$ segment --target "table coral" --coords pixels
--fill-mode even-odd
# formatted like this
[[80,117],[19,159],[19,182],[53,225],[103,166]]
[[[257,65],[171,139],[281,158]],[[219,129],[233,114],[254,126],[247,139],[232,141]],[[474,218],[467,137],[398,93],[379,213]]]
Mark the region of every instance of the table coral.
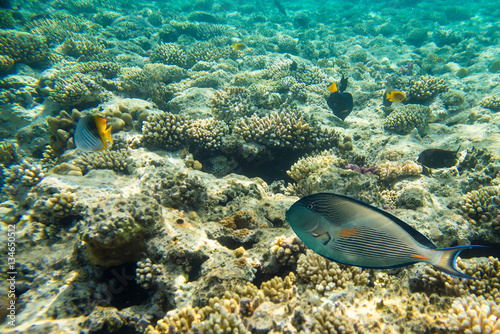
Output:
[[419,131],[423,131],[427,128],[430,112],[430,108],[425,106],[412,104],[398,107],[397,109],[387,116],[384,123],[384,127],[386,130],[393,131],[399,134],[403,135],[408,134],[416,127]]

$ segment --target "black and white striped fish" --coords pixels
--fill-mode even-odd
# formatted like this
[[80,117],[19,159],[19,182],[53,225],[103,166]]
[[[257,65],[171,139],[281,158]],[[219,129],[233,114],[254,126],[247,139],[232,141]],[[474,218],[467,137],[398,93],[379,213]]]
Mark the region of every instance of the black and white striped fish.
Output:
[[396,217],[384,211],[350,197],[328,193],[319,193],[307,196],[294,203],[286,213],[286,220],[300,239],[311,249],[329,260],[344,264],[366,268],[385,269],[405,266],[419,262],[425,262],[450,275],[461,278],[472,278],[458,271],[456,267],[456,258],[463,249],[483,246],[471,245],[439,249],[428,239],[412,227]]
[[91,152],[104,150],[113,144],[111,133],[111,126],[107,129],[106,119],[96,115],[90,115],[79,119],[74,134],[74,143],[77,148],[83,151]]

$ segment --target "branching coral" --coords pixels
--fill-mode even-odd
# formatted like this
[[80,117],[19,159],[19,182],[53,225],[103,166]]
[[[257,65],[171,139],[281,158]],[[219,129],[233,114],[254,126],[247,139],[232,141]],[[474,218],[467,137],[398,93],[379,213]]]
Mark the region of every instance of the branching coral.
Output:
[[62,46],[62,50],[64,54],[78,58],[78,57],[85,56],[89,57],[100,53],[104,51],[105,47],[104,42],[93,37],[75,36],[71,38],[66,39]]
[[183,49],[178,45],[174,43],[166,43],[160,42],[160,44],[157,44],[152,50],[150,58],[151,62],[160,62],[169,65],[176,65],[180,67],[185,67],[187,63],[187,56]]
[[449,328],[452,332],[467,333],[496,333],[500,332],[500,307],[497,302],[485,300],[483,297],[470,296],[456,299],[452,305],[448,319],[449,324]]
[[481,296],[486,299],[500,302],[500,263],[498,259],[493,257],[487,258],[479,258],[467,260],[458,259],[457,266],[459,270],[473,277],[475,279],[465,280],[450,276],[429,266],[425,266],[425,272],[422,276],[422,280],[426,292],[435,292],[442,295],[451,296],[467,296],[474,294],[477,296]]
[[348,266],[329,261],[311,250],[307,250],[306,254],[302,254],[299,258],[297,265],[297,275],[298,279],[310,284],[317,292],[323,295],[327,295],[336,290],[346,288],[349,284],[362,285],[367,285],[369,280],[369,273],[357,267]]
[[489,222],[493,219],[497,219],[500,214],[500,186],[489,186],[487,187],[483,187],[478,190],[471,191],[466,194],[460,204],[460,208],[464,216],[480,223],[485,223]]
[[412,99],[418,101],[427,101],[439,93],[448,91],[448,84],[442,79],[430,76],[421,76],[418,80],[410,82],[409,96],[408,99]]
[[285,236],[281,236],[274,239],[270,249],[270,261],[272,262],[276,261],[286,266],[295,267],[297,263],[299,256],[305,252],[305,246],[301,240],[298,237],[294,236],[287,238]]
[[80,156],[72,162],[81,169],[84,174],[93,169],[111,169],[118,172],[124,173],[128,173],[127,167],[130,165],[129,157],[131,153],[125,149],[122,149],[117,151],[111,150],[107,150],[99,152],[89,153],[85,153]]
[[49,92],[51,98],[57,103],[66,106],[76,106],[83,103],[89,103],[87,104],[102,102],[106,99],[105,91],[98,83],[89,77],[81,73],[75,72],[77,73],[63,73],[52,78],[52,80],[45,80],[44,82],[49,83],[51,88]]
[[49,50],[43,39],[36,35],[24,32],[12,31],[0,31],[0,54],[9,57],[14,61],[32,65],[40,66],[46,64],[49,58]]
[[291,149],[295,150],[302,149],[323,148],[329,146],[338,146],[339,136],[336,132],[317,127],[313,124],[307,121],[301,113],[297,111],[284,110],[280,112],[274,112],[263,117],[254,116],[240,119],[235,122],[234,129],[234,133],[240,136],[247,142],[253,142],[264,145],[270,148]]
[[252,116],[258,109],[255,105],[250,97],[250,91],[242,87],[227,87],[222,90],[216,91],[210,103],[214,117],[218,119],[230,122],[243,116]]
[[326,150],[311,156],[306,156],[301,158],[295,163],[291,167],[287,172],[288,175],[297,182],[307,178],[309,175],[320,172],[321,170],[330,168],[335,167],[343,167],[347,165],[347,161],[341,158],[337,157],[333,150]]
[[159,276],[162,272],[161,271],[161,265],[153,264],[149,258],[147,258],[143,261],[137,262],[136,277],[136,282],[140,285],[145,289],[150,288],[155,281],[155,278]]
[[181,115],[176,115],[166,112],[148,116],[147,120],[143,122],[142,130],[143,136],[142,141],[145,146],[166,149],[177,149],[187,144],[188,138],[188,132],[190,128],[191,122],[189,119]]
[[491,96],[491,97],[484,98],[484,99],[480,101],[480,106],[484,108],[490,109],[494,111],[499,111],[500,109],[500,97],[495,96]]
[[399,134],[409,134],[415,127],[420,131],[425,130],[428,124],[428,120],[430,113],[430,108],[420,105],[404,105],[406,106],[401,106],[386,117],[384,124],[385,129],[395,132]]
[[224,122],[217,120],[209,118],[210,119],[204,119],[192,121],[188,130],[187,135],[194,147],[203,149],[208,150],[219,150],[223,143],[223,137],[229,133],[229,128]]
[[9,166],[11,167],[7,169],[4,169],[3,173],[5,178],[4,181],[4,186],[3,190],[12,195],[17,195],[30,188],[38,183],[44,178],[45,174],[45,170],[41,165],[33,164],[25,160],[22,160],[21,164]]
[[382,181],[389,181],[394,180],[401,177],[414,176],[420,175],[422,171],[422,166],[413,161],[407,160],[403,162],[397,161],[387,161],[384,163],[378,163],[375,165],[376,171]]

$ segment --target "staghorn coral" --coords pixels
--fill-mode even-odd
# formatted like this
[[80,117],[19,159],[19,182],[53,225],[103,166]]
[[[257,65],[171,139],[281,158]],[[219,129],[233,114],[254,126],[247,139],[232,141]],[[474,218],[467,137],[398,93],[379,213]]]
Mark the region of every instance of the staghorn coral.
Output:
[[337,157],[334,151],[330,149],[331,150],[325,150],[317,154],[310,156],[306,156],[301,158],[295,163],[291,167],[287,172],[288,175],[297,182],[307,178],[312,174],[319,173],[321,170],[330,168],[335,166],[338,167],[343,167],[347,165],[347,161],[341,158]]
[[496,219],[500,214],[500,186],[487,186],[480,189],[471,191],[465,194],[460,204],[460,210],[465,218],[469,218],[478,223],[486,223],[492,221],[492,219]]
[[24,32],[9,30],[7,31],[0,31],[0,55],[6,56],[10,58],[15,62],[19,62],[27,64],[27,65],[42,66],[48,63],[49,57],[49,50],[43,39],[36,35]]
[[486,300],[482,297],[472,296],[455,299],[451,307],[450,313],[448,317],[449,329],[452,332],[467,333],[496,333],[500,332],[500,307],[497,302]]
[[151,287],[155,280],[161,273],[161,265],[153,264],[149,258],[147,258],[143,261],[137,261],[136,278],[136,282],[144,288],[147,289]]
[[433,97],[439,93],[448,91],[448,84],[442,79],[434,77],[428,75],[419,77],[418,80],[410,82],[409,95],[408,100],[412,100],[424,102],[429,100]]
[[428,119],[430,114],[430,108],[425,106],[411,104],[413,105],[409,105],[399,106],[397,109],[387,116],[384,122],[384,129],[395,132],[404,135],[410,133],[415,127],[420,131],[424,131],[427,127],[428,123]]
[[116,151],[112,150],[106,150],[98,152],[85,153],[80,156],[72,161],[74,165],[80,168],[83,174],[85,174],[89,171],[93,169],[111,169],[117,172],[128,173],[128,169],[127,169],[130,165],[129,157],[131,152],[125,149],[121,149]]
[[491,96],[483,99],[480,102],[480,106],[494,111],[500,111],[500,97],[495,96]]
[[253,102],[250,96],[250,92],[248,89],[241,87],[227,87],[221,90],[216,91],[210,103],[213,114],[215,118],[229,123],[241,117],[253,115],[258,109]]
[[165,43],[161,42],[152,48],[150,59],[151,62],[160,62],[164,64],[171,65],[175,65],[181,67],[185,67],[187,63],[187,56],[184,50],[178,45],[174,43]]
[[296,236],[294,236],[287,238],[284,236],[279,236],[281,237],[276,237],[271,246],[270,251],[270,263],[277,262],[282,263],[282,265],[294,267],[296,266],[299,256],[305,252],[305,246],[301,240]]
[[176,115],[166,112],[148,116],[146,121],[143,122],[142,131],[143,135],[142,142],[146,147],[153,147],[165,149],[176,149],[182,147],[182,145],[187,145],[188,138],[188,130],[190,129],[191,121],[186,117],[182,115]]
[[241,137],[247,142],[253,142],[264,145],[269,148],[298,150],[303,149],[321,148],[334,146],[338,146],[339,140],[339,135],[334,131],[315,126],[315,124],[308,122],[300,112],[296,111],[285,110],[280,112],[274,112],[263,117],[259,117],[255,115],[235,121],[233,133]]
[[146,236],[152,234],[155,226],[160,220],[160,207],[154,199],[141,194],[136,194],[126,198],[109,198],[105,201],[92,204],[84,214],[83,226],[80,239],[86,243],[81,245],[82,251],[93,264],[109,266],[118,265],[127,262],[138,260],[145,248]]
[[309,286],[313,288],[322,295],[328,295],[334,291],[340,289],[345,289],[349,284],[362,285],[367,285],[369,281],[369,272],[357,267],[348,266],[329,261],[313,251],[308,249],[305,254],[300,255],[297,265],[297,275],[298,279],[309,284]]
[[380,179],[384,181],[389,181],[397,179],[403,177],[420,175],[422,171],[422,166],[413,161],[407,160],[403,162],[399,161],[387,161],[383,163],[379,163],[375,164],[376,174],[379,175]]
[[441,295],[450,296],[467,296],[472,295],[481,296],[486,299],[500,302],[500,262],[497,258],[491,257],[485,258],[477,258],[465,260],[458,258],[457,263],[457,268],[461,271],[475,278],[469,280],[456,278],[437,270],[429,266],[425,266],[425,272],[422,276],[422,282],[424,285],[424,291],[429,292],[435,292]]

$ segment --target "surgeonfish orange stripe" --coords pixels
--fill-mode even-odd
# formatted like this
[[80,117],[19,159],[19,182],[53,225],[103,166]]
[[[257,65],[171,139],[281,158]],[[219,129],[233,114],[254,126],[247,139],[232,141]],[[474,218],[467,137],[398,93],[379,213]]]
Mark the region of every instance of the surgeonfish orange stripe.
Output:
[[411,256],[410,254],[410,257],[420,259],[429,259],[429,257],[417,255],[412,254]]
[[346,229],[341,229],[339,233],[340,236],[346,238],[348,238],[355,235],[357,232],[358,231],[354,228],[350,228]]

